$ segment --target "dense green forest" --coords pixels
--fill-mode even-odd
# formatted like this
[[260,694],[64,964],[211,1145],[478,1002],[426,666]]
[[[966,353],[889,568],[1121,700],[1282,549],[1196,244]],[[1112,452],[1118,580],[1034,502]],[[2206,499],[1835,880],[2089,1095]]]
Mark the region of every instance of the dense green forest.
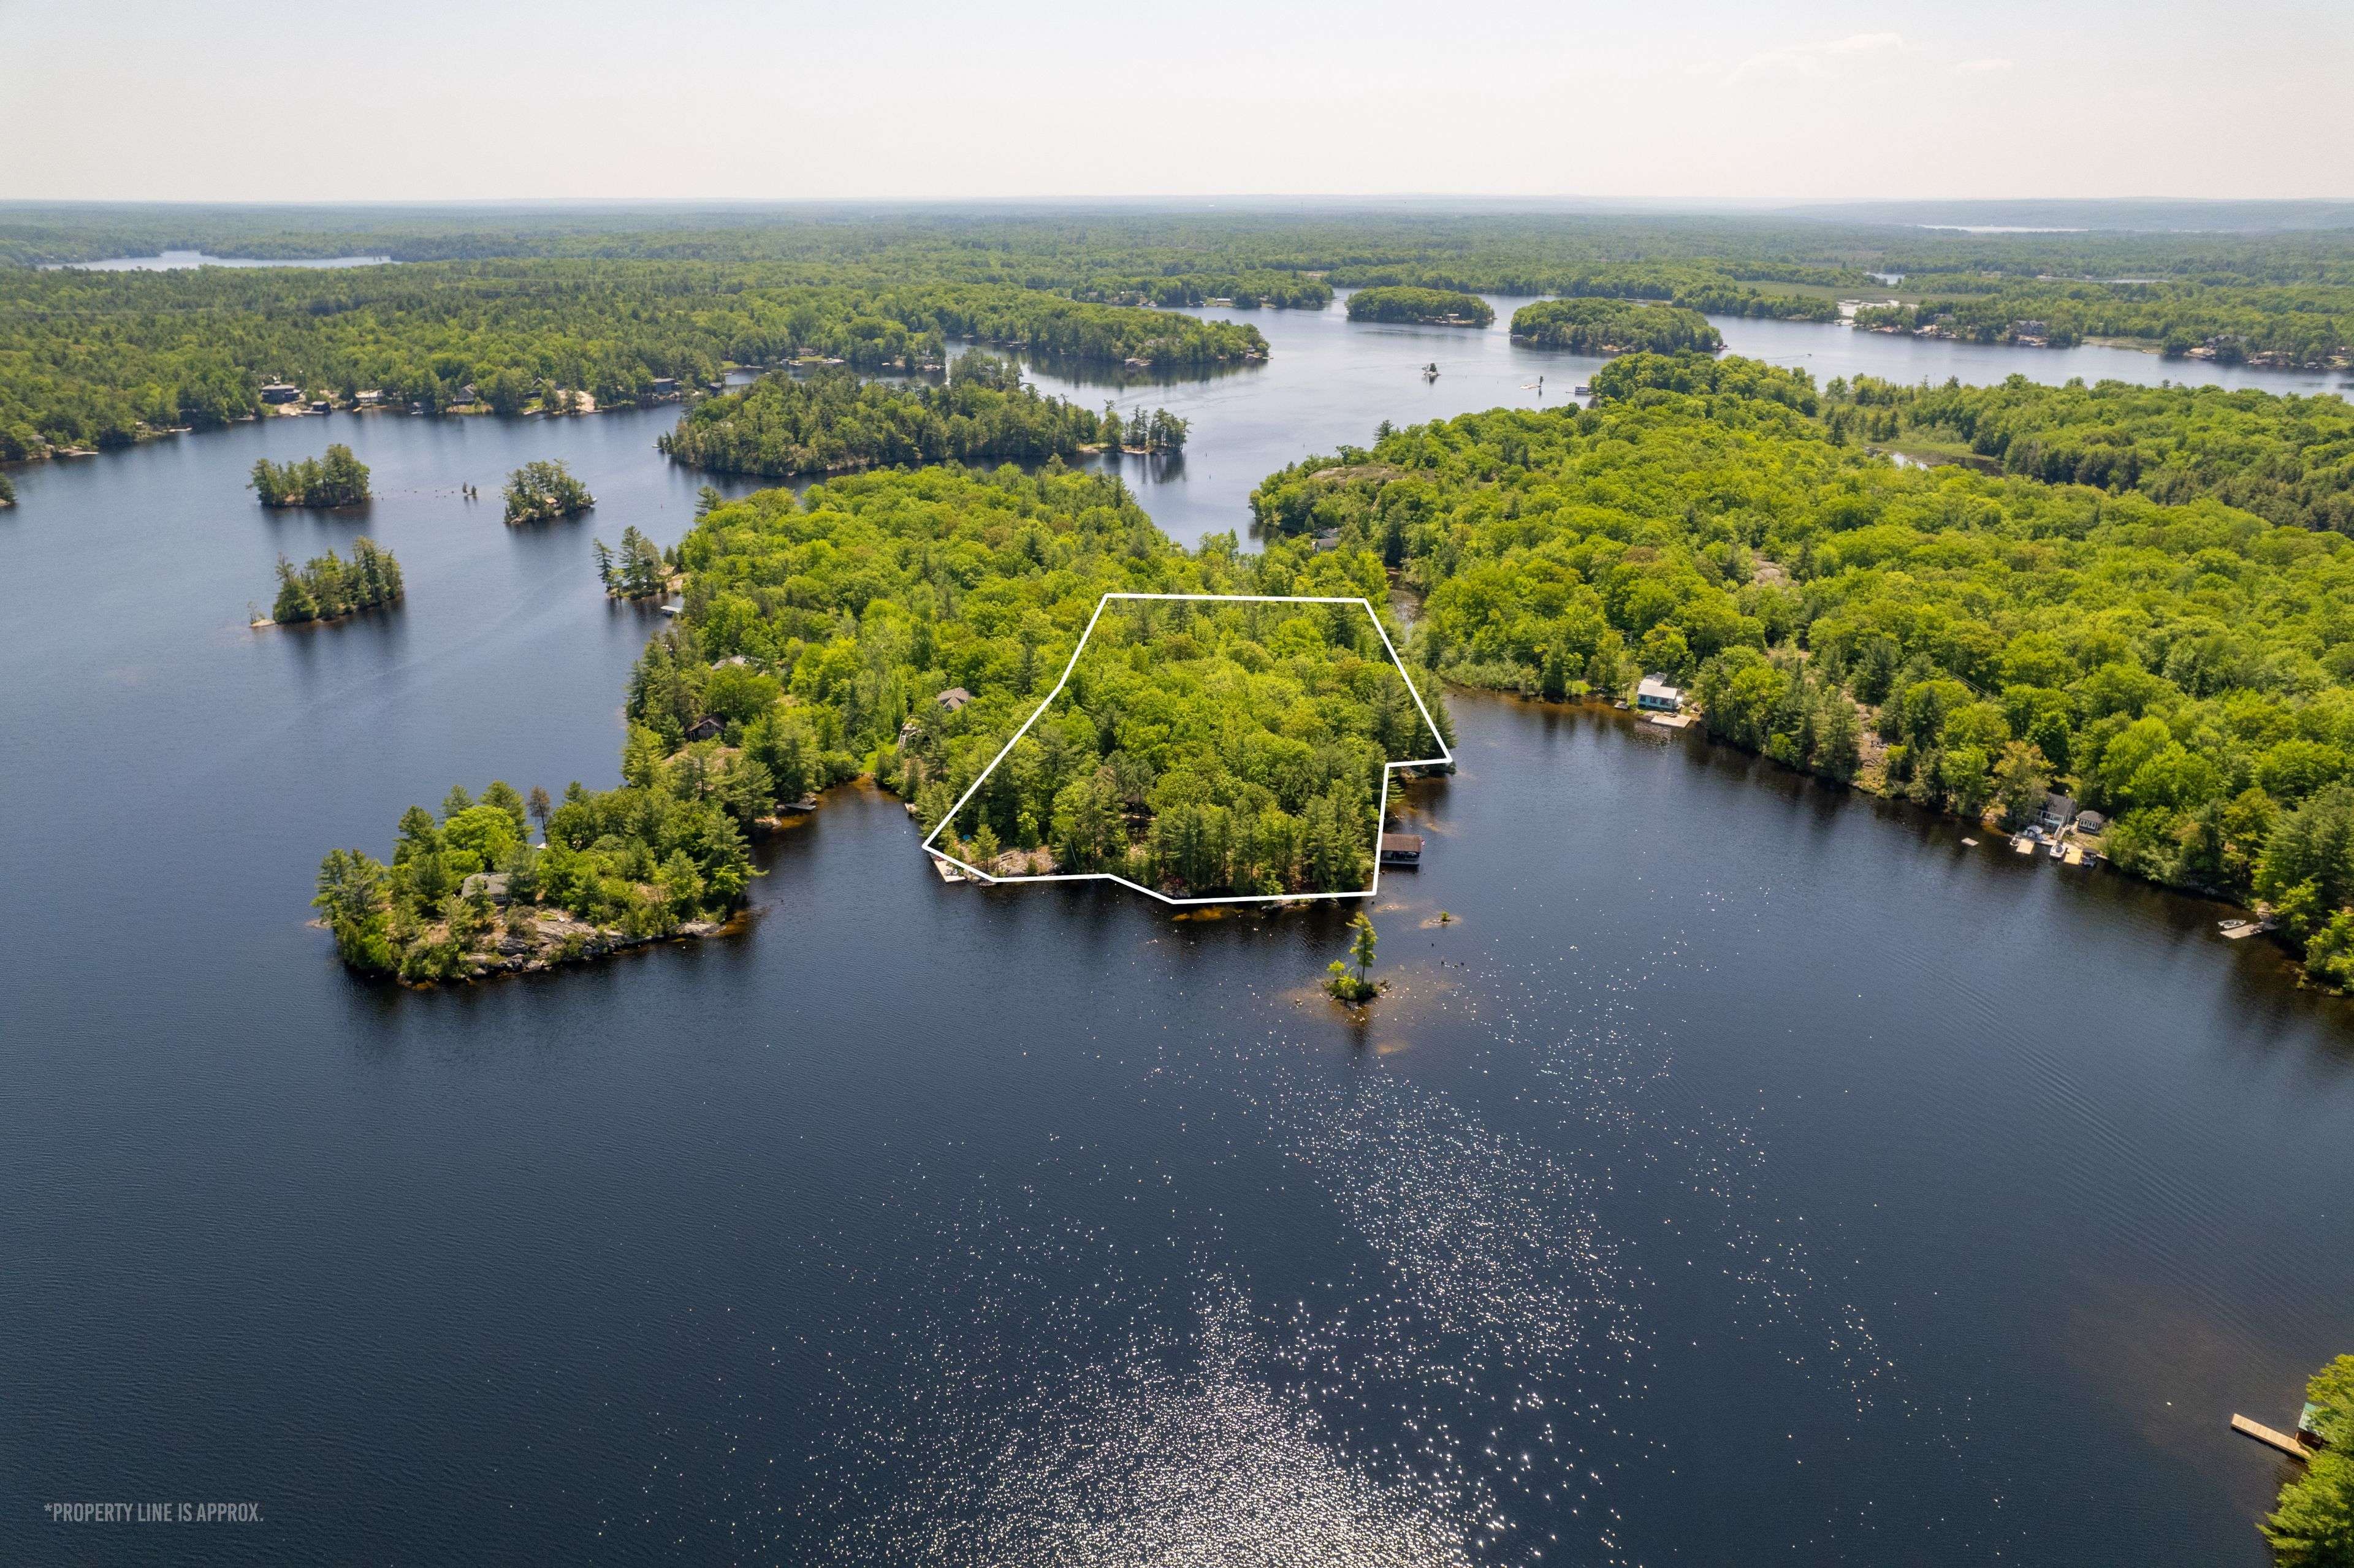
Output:
[[1585,355],[1612,355],[1640,350],[1659,353],[1691,351],[1713,352],[1723,347],[1722,334],[1697,312],[1675,307],[1602,299],[1560,299],[1538,302],[1516,310],[1511,323],[1511,337],[1536,346],[1564,349]]
[[352,559],[345,563],[333,550],[297,567],[281,556],[278,564],[279,587],[270,619],[281,625],[335,619],[402,598],[404,591],[401,571],[392,553],[364,535],[352,540]]
[[[1358,606],[1216,605],[1182,601],[1115,601],[1099,619],[1062,694],[986,780],[941,841],[949,853],[994,874],[1106,870],[1176,895],[1353,890],[1367,884],[1384,766],[1439,751],[1366,609]],[[947,776],[917,786],[919,813],[936,822],[953,800]],[[901,773],[941,764],[917,739],[911,740]]]
[[535,461],[513,471],[504,488],[504,518],[511,525],[559,520],[595,507],[595,497],[561,461]]
[[[548,821],[548,849],[529,846],[512,809],[498,821],[462,798],[407,816],[392,864],[338,850],[323,865],[320,900],[345,959],[358,967],[426,980],[590,952],[723,915],[742,900],[749,868],[742,833],[779,804],[864,772],[920,804],[928,831],[977,778],[1055,681],[1105,591],[1294,593],[1384,597],[1378,559],[1282,542],[1261,557],[1240,556],[1230,535],[1189,554],[1164,538],[1116,479],[1071,472],[1050,461],[1044,471],[884,471],[712,505],[677,549],[687,574],[684,614],[648,646],[630,683],[621,789],[595,794],[575,786]],[[1191,653],[1188,680],[1246,682],[1258,739],[1207,758],[1197,748],[1225,697],[1183,703],[1114,672],[1091,689],[1115,735],[1056,726],[1007,758],[1008,843],[1019,848],[1028,814],[1048,853],[1110,858],[1158,883],[1207,870],[1194,831],[1223,821],[1225,873],[1305,886],[1345,870],[1343,848],[1369,853],[1379,740],[1395,705],[1360,632],[1321,618],[1267,614],[1255,626],[1193,616]],[[1002,804],[994,782],[959,830],[970,842]],[[1182,813],[1156,838],[1155,803]],[[1130,839],[1121,848],[1103,813],[1112,806]],[[1234,860],[1246,819],[1254,836]],[[474,870],[503,880],[465,885]]]
[[2260,390],[2182,386],[2152,387],[2116,382],[2048,387],[2014,375],[1998,387],[1908,386],[1866,377],[1833,381],[1825,387],[1830,429],[1840,438],[1902,446],[1908,437],[1961,447],[1997,462],[2004,471],[2054,482],[2089,484],[2114,491],[2137,490],[2164,503],[2210,495],[2273,521],[2354,534],[2354,408],[2337,396],[2275,395]]
[[1055,456],[1068,458],[1105,439],[1105,416],[1023,386],[1017,365],[975,351],[960,357],[946,387],[865,382],[848,370],[830,370],[804,378],[774,373],[748,388],[697,404],[658,443],[661,450],[681,461],[716,471],[778,477],[942,462],[1037,462]]
[[2338,534],[2276,524],[2206,495],[2168,505],[2143,494],[1941,469],[1901,469],[1836,440],[1804,376],[1746,361],[1630,355],[1596,374],[1596,407],[1587,411],[1498,411],[1390,433],[1371,448],[1298,464],[1263,483],[1253,501],[1261,526],[1282,535],[1337,528],[1342,547],[1376,550],[1427,595],[1416,654],[1452,680],[1553,695],[1623,690],[1643,670],[1694,686],[1714,734],[1787,763],[1975,817],[1993,807],[2016,816],[2054,784],[2110,818],[2105,848],[2119,867],[2165,884],[2273,903],[2322,973],[2337,961],[2338,931],[2353,979],[2354,831],[2354,542]]
[[370,500],[370,472],[346,444],[330,444],[323,457],[279,464],[258,459],[251,471],[250,484],[258,493],[262,505],[270,508],[304,507],[330,508],[357,504]]
[[1184,370],[1265,356],[1266,342],[1255,327],[1165,312],[1097,304],[1010,285],[802,283],[787,269],[684,263],[531,261],[390,266],[334,270],[223,270],[139,274],[0,270],[0,461],[39,455],[50,448],[124,444],[148,430],[215,426],[258,413],[260,386],[279,378],[345,401],[376,389],[393,406],[436,412],[476,396],[502,413],[550,406],[557,388],[587,392],[601,406],[650,400],[666,381],[697,387],[731,365],[777,365],[799,358],[837,359],[861,370],[912,369],[942,362],[946,337],[965,337],[1084,362]]
[[1430,288],[1408,286],[1386,286],[1362,289],[1349,297],[1347,311],[1351,321],[1395,322],[1484,327],[1494,321],[1493,308],[1474,294]]

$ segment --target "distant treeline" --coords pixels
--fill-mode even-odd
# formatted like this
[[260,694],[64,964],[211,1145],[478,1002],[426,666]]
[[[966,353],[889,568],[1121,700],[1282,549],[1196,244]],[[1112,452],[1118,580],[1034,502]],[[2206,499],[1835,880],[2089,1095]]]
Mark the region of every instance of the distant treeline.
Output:
[[1492,323],[1495,313],[1487,302],[1471,293],[1414,286],[1387,286],[1361,289],[1350,297],[1347,309],[1351,321],[1397,322],[1438,324],[1485,326]]
[[1332,285],[1320,278],[1303,277],[1293,273],[1259,270],[1238,274],[1190,273],[1169,276],[1098,277],[1073,288],[1076,298],[1116,304],[1140,304],[1162,307],[1204,307],[1221,301],[1239,309],[1272,308],[1320,310],[1329,306],[1333,297]]
[[0,214],[0,267],[199,249],[224,256],[287,259],[382,254],[405,262],[529,258],[778,263],[837,271],[886,259],[899,280],[1005,283],[1077,293],[1109,284],[1195,279],[1206,297],[1239,297],[1262,273],[1352,285],[1423,281],[1445,271],[1460,290],[1525,294],[1580,292],[1564,280],[1627,264],[1684,266],[1725,281],[1851,288],[1874,271],[2013,278],[2162,278],[2222,283],[2354,282],[2354,239],[2340,216],[2282,205],[2240,212],[2246,232],[2210,224],[2186,231],[2179,212],[2110,202],[2051,222],[2095,224],[2081,232],[1977,233],[1924,228],[1892,212],[1827,208],[1797,217],[1416,210],[1037,210],[1022,214],[945,207],[855,213],[790,207],[266,207],[17,203]]
[[1640,350],[1666,354],[1691,351],[1713,352],[1723,347],[1722,334],[1696,311],[1601,298],[1541,301],[1515,311],[1510,328],[1513,338],[1538,346],[1560,348],[1588,355],[1609,355]]
[[0,461],[40,455],[49,448],[121,445],[149,430],[217,425],[259,413],[260,386],[276,379],[343,397],[378,389],[388,405],[434,412],[477,397],[510,413],[555,387],[589,393],[602,405],[640,401],[714,378],[728,365],[777,365],[800,357],[835,358],[861,370],[913,369],[943,360],[946,338],[961,336],[1089,363],[1191,369],[1264,355],[1267,343],[1255,327],[1166,312],[1087,302],[1039,291],[999,284],[797,284],[784,269],[670,263],[533,261],[401,266],[330,270],[223,270],[139,274],[0,270]]
[[258,459],[251,471],[250,482],[265,507],[336,507],[361,503],[370,499],[370,471],[345,444],[332,444],[323,457],[279,464]]
[[279,586],[271,618],[281,625],[334,619],[401,598],[404,590],[400,568],[393,555],[364,535],[352,540],[353,559],[345,563],[332,550],[298,567],[281,556],[278,565]]
[[2137,491],[2165,503],[2211,496],[2274,522],[2354,534],[2354,408],[2334,395],[2302,397],[2211,387],[2152,387],[2116,382],[2046,387],[2015,376],[1996,387],[1907,386],[1863,376],[1828,384],[1829,426],[1840,439],[1892,444],[1909,435],[1961,445],[1999,463],[2003,471],[2054,483],[2089,484],[2114,492]]

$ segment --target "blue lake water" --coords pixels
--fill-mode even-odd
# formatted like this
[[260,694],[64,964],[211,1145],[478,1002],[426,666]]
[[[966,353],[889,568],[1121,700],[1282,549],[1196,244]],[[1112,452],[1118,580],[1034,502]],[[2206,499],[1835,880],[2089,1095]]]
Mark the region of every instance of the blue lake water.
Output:
[[[15,471],[23,504],[0,515],[0,571],[26,588],[0,625],[0,738],[8,757],[0,899],[0,1563],[23,1563],[910,1562],[2257,1563],[2278,1461],[2225,1429],[2232,1411],[2286,1421],[2304,1377],[2354,1333],[2354,1009],[2297,988],[2274,949],[2218,940],[2210,906],[1959,842],[1959,829],[1607,715],[1456,694],[1461,774],[1411,799],[1426,863],[1387,880],[1377,918],[1395,992],[1357,1028],[1309,990],[1343,938],[1334,912],[1190,921],[1108,890],[943,888],[896,801],[854,788],[770,845],[748,933],[569,973],[427,994],[355,983],[304,920],[311,874],[330,843],[386,850],[399,809],[467,785],[615,781],[626,671],[654,620],[599,592],[590,539],[682,534],[703,479],[652,452],[672,409],[567,420],[282,418]],[[1170,407],[1195,422],[1182,462],[1120,469],[1174,535],[1241,528],[1258,477],[1373,428],[1565,392],[1597,363],[1515,348],[1497,331],[1452,333],[1261,312],[1271,363],[1204,381],[1076,390]],[[1736,349],[1840,369],[1930,375],[2190,373],[2122,351],[1980,351],[1781,323],[1722,323]],[[394,611],[312,630],[248,630],[272,565],[366,532],[399,553],[409,597]],[[334,440],[374,466],[379,500],[358,513],[265,514],[242,484],[254,458],[311,455]],[[579,522],[516,531],[458,492],[544,456],[568,461],[600,501]],[[49,1525],[44,1502],[147,1498],[257,1501],[261,1522],[207,1528]]]

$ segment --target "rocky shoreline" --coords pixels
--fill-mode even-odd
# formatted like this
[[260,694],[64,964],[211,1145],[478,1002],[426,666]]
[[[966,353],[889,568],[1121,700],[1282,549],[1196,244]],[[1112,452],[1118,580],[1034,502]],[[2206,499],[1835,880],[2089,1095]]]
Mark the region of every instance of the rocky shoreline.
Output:
[[[684,922],[672,932],[635,937],[615,928],[601,927],[561,911],[535,911],[522,931],[497,927],[496,935],[466,955],[465,967],[459,972],[431,980],[398,980],[395,982],[417,990],[432,990],[447,984],[465,983],[500,975],[547,972],[574,964],[594,962],[633,948],[739,933],[748,927],[748,908],[723,921],[701,920]],[[323,921],[312,920],[313,928],[329,929]]]

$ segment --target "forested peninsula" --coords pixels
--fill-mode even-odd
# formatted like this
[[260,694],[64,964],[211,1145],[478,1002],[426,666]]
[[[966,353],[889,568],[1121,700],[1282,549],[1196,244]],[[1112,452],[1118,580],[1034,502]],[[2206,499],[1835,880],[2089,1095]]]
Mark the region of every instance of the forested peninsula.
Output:
[[1825,387],[1829,424],[1835,436],[1936,453],[1965,453],[1988,461],[2003,471],[2055,483],[2088,484],[2116,492],[2135,490],[2164,503],[2211,496],[2272,521],[2354,535],[2354,407],[2338,396],[2275,395],[2260,390],[2183,386],[2151,387],[2124,383],[2041,385],[2014,375],[1997,387],[1911,386],[1868,377],[1832,381]]
[[1993,809],[2014,821],[2060,787],[2109,819],[2101,842],[2117,867],[2165,885],[2270,904],[2316,973],[2339,984],[2354,978],[2354,539],[2274,522],[2203,494],[2170,505],[2143,494],[1947,469],[1901,469],[1840,440],[1804,375],[1740,359],[1628,355],[1596,374],[1596,405],[1587,411],[1496,411],[1391,433],[1371,448],[1306,461],[1268,479],[1253,497],[1260,526],[1283,536],[1336,529],[1341,548],[1373,550],[1426,596],[1414,655],[1458,683],[1552,696],[1622,692],[1644,671],[1694,687],[1712,734],[1789,765],[1976,819]]
[[1494,309],[1476,294],[1421,287],[1386,286],[1363,289],[1351,295],[1346,308],[1351,321],[1388,322],[1482,327],[1493,323]]
[[2158,348],[2166,355],[2277,368],[2327,369],[2354,366],[2354,286],[2320,284],[2278,287],[2162,280],[2115,281],[2047,280],[2024,281],[1975,278],[1907,280],[1925,294],[1917,304],[1866,307],[1855,318],[1858,328],[2024,346],[2067,347],[2092,338],[2126,340]]
[[478,399],[501,414],[555,405],[563,390],[588,393],[599,407],[648,402],[678,387],[699,387],[729,366],[833,359],[863,370],[913,370],[944,362],[947,339],[961,337],[1087,364],[1185,371],[1265,358],[1267,342],[1253,325],[1093,302],[1004,284],[862,285],[796,282],[774,270],[658,262],[505,261],[310,270],[207,269],[159,273],[0,272],[0,461],[125,443],[164,429],[212,427],[260,414],[262,384],[279,379],[342,404],[375,391],[387,407],[434,413]]
[[[550,965],[665,937],[710,933],[741,906],[752,872],[747,835],[807,793],[864,773],[916,802],[928,831],[981,773],[1049,688],[1106,591],[1315,594],[1386,599],[1377,557],[1283,541],[1259,557],[1239,556],[1231,535],[1188,553],[1162,536],[1116,479],[1071,472],[1052,461],[1037,474],[934,467],[864,474],[713,506],[678,547],[686,574],[685,612],[646,650],[631,682],[620,789],[568,789],[534,846],[514,789],[480,803],[455,792],[439,817],[419,806],[404,817],[391,863],[338,849],[322,864],[318,905],[346,962],[422,982]],[[1078,708],[1027,739],[955,830],[967,849],[1044,853],[1061,864],[1116,864],[1147,885],[1320,887],[1351,876],[1371,853],[1381,766],[1414,742],[1369,625],[1273,610],[1235,618],[1172,612],[1108,648],[1145,657],[1091,676]],[[1229,748],[1214,738],[1228,722],[1257,738]],[[1167,680],[1146,680],[1157,652]]]
[[718,471],[787,477],[932,463],[1036,463],[1052,457],[1076,458],[1083,449],[1105,443],[1173,451],[1183,445],[1183,423],[1162,410],[1126,422],[1023,386],[1018,365],[974,351],[958,358],[946,387],[868,382],[845,370],[826,370],[804,378],[775,373],[740,391],[705,400],[684,415],[675,429],[658,439],[658,449],[678,461]]
[[1721,334],[1696,311],[1627,301],[1577,298],[1543,301],[1517,309],[1510,323],[1512,339],[1535,346],[1564,349],[1581,354],[1605,355],[1638,351],[1670,354],[1688,351],[1714,352],[1723,347]]

